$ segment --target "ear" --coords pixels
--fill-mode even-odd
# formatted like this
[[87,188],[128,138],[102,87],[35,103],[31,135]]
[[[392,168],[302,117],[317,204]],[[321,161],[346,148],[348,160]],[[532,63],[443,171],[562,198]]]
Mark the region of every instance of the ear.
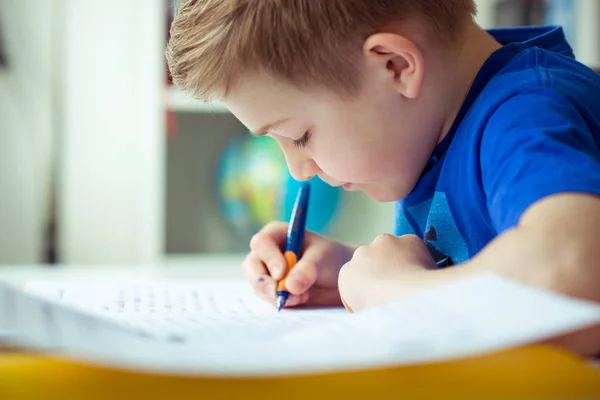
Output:
[[371,65],[383,74],[384,78],[389,80],[397,91],[404,96],[411,99],[416,98],[420,93],[424,78],[425,70],[424,59],[422,53],[415,43],[403,36],[390,33],[377,33],[368,37],[363,46],[363,53]]

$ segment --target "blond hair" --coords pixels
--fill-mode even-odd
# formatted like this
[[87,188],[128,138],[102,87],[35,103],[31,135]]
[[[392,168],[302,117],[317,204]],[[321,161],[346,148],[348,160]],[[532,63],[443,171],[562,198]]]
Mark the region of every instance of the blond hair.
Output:
[[209,100],[216,96],[224,96],[240,77],[261,72],[301,87],[308,85],[321,85],[340,93],[353,93],[357,88],[356,60],[364,40],[388,23],[403,20],[409,16],[420,16],[436,37],[446,41],[455,39],[465,18],[476,14],[474,0],[184,0],[172,23],[166,54],[169,69],[175,84],[201,100]]

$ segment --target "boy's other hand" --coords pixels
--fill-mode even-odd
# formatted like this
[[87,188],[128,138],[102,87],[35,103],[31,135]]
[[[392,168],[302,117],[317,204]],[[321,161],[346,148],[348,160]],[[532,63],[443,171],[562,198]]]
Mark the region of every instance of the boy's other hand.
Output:
[[[337,306],[342,304],[338,288],[338,275],[341,267],[352,258],[354,248],[323,237],[307,230],[305,234],[302,255],[285,282],[291,294],[287,302],[286,307],[301,305],[314,306]],[[282,279],[286,271],[287,265],[282,250],[285,244],[289,224],[282,222],[271,222],[253,237],[250,243],[251,251],[245,259],[242,265],[244,275],[250,282],[256,294],[265,300],[275,305],[276,301],[276,290],[277,282]]]
[[339,274],[339,288],[341,296],[347,307],[354,311],[358,311],[390,301],[404,297],[422,288],[424,281],[422,273],[437,268],[424,242],[418,237],[414,235],[406,235],[398,237],[390,235],[380,235],[369,245],[359,247],[355,252],[350,262],[344,265]]

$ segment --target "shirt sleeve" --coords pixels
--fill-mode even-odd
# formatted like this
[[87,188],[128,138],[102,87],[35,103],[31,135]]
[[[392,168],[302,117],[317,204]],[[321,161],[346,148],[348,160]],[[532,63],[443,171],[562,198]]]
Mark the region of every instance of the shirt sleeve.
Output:
[[518,224],[520,218],[527,208],[546,196],[567,192],[586,193],[600,195],[600,153],[595,135],[600,135],[597,127],[592,127],[572,103],[557,93],[548,91],[522,93],[507,100],[490,116],[481,140],[480,154],[482,186],[486,197],[486,203],[493,226],[500,233]]

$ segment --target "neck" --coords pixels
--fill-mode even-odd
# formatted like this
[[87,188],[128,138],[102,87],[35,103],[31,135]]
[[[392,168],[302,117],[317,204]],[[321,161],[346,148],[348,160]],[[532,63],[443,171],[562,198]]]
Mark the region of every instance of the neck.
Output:
[[467,28],[464,33],[464,39],[460,48],[448,54],[444,63],[445,76],[452,78],[443,83],[446,88],[447,98],[446,104],[448,104],[445,114],[444,123],[441,130],[438,143],[442,141],[449,132],[479,71],[483,65],[492,53],[502,46],[490,35],[484,30],[473,22]]

